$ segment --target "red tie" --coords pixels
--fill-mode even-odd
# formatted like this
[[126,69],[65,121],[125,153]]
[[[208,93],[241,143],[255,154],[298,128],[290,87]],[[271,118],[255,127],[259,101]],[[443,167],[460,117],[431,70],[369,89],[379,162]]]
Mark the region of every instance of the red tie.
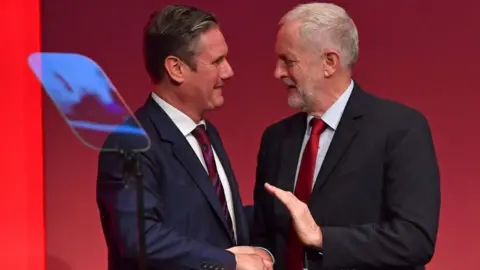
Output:
[[[309,139],[304,150],[299,170],[294,193],[297,198],[307,204],[311,193],[314,176],[317,155],[319,143],[319,138],[325,127],[324,122],[320,119],[313,118],[310,122],[311,132]],[[287,252],[286,256],[287,266],[287,270],[303,270],[303,258],[304,254],[303,250],[303,246],[299,240],[295,231],[292,226],[287,245]]]
[[224,190],[219,177],[216,166],[214,156],[209,138],[204,125],[199,125],[192,131],[192,135],[196,138],[201,148],[204,159],[208,170],[208,174],[212,183],[214,189],[219,199],[225,221],[226,221],[230,234],[234,237],[233,225],[227,205]]

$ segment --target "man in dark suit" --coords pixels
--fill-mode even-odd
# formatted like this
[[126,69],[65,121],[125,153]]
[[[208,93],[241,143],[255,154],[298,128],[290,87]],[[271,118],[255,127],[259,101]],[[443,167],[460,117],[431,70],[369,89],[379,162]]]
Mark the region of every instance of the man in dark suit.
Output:
[[332,4],[316,3],[299,5],[282,18],[276,44],[278,59],[275,75],[287,85],[289,105],[301,111],[268,127],[263,134],[258,158],[256,186],[254,191],[255,221],[252,243],[268,248],[276,259],[275,270],[363,269],[423,269],[433,256],[439,219],[440,197],[438,165],[429,126],[424,116],[415,110],[391,101],[381,99],[365,92],[351,78],[351,72],[358,55],[358,33],[352,20],[342,8]]
[[[215,17],[211,14],[192,7],[180,6],[170,6],[152,14],[144,32],[144,55],[146,68],[156,88],[144,105],[134,115],[150,138],[151,145],[148,151],[140,153],[138,157],[142,165],[143,176],[144,208],[142,214],[144,218],[147,260],[148,269],[180,270],[185,269],[212,270],[231,270],[240,269],[264,270],[272,268],[271,258],[264,249],[249,247],[249,232],[235,176],[219,135],[214,126],[202,118],[205,112],[219,107],[223,104],[222,87],[225,81],[234,74],[226,58],[228,49]],[[98,172],[97,199],[103,229],[108,249],[109,269],[138,269],[137,260],[138,249],[137,216],[135,185],[124,186],[122,175],[124,161],[119,153],[102,152],[99,157]],[[105,148],[143,148],[142,137],[115,133],[106,140]]]

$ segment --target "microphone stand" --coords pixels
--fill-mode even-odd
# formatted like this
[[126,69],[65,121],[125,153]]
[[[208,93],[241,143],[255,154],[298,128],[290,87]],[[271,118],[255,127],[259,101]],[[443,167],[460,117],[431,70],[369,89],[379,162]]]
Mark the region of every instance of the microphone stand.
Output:
[[143,213],[144,211],[144,203],[143,180],[143,173],[141,163],[137,152],[130,150],[119,149],[119,152],[122,156],[124,160],[123,169],[123,176],[127,187],[129,184],[129,179],[134,178],[136,190],[137,208],[137,215],[138,237],[139,250],[138,255],[138,264],[139,270],[146,270],[147,262],[146,244],[145,231],[145,221]]
[[[98,104],[112,116],[118,116],[118,112],[113,111],[109,106],[109,102],[105,102],[102,98],[106,95],[112,99],[115,106],[125,107],[123,113],[132,114],[100,66],[89,57],[75,53],[57,53],[38,52],[29,55],[28,60],[30,68],[41,83],[43,88],[62,114],[64,119],[74,131],[78,128],[94,131],[97,127],[81,126],[76,126],[70,117],[77,113],[86,109],[96,101],[97,105],[92,105],[94,110],[98,109]],[[143,172],[139,157],[140,150],[124,149],[120,148],[115,148],[115,152],[120,154],[123,159],[122,177],[127,188],[130,183],[130,179],[133,179],[136,186],[137,211],[138,233],[138,260],[139,270],[146,270],[147,266],[147,258],[145,232],[144,205],[143,183]],[[41,68],[51,69],[55,73],[52,78],[49,76],[42,76]],[[74,94],[81,98],[79,103],[78,101],[73,102],[69,99],[65,98],[63,94]],[[59,80],[63,87],[58,88],[49,82],[53,78]],[[69,67],[76,66],[81,67],[81,72],[72,71]],[[71,85],[71,79],[74,79],[82,85]],[[87,119],[83,118],[81,122],[88,122],[95,119]],[[70,112],[64,105],[72,106]],[[85,143],[88,147],[96,149],[89,143]],[[141,134],[146,136],[148,140],[148,134]],[[99,89],[98,83],[102,84]],[[91,74],[98,75],[92,77]],[[117,95],[117,101],[114,100]],[[69,75],[64,77],[61,75]],[[78,133],[77,136],[81,137]]]

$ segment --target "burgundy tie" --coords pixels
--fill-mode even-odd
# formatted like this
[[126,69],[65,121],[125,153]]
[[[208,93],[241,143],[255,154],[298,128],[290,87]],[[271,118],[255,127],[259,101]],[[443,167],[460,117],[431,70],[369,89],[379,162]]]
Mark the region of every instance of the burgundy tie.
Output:
[[[324,121],[314,118],[310,122],[311,132],[309,139],[305,147],[301,161],[301,164],[299,170],[294,193],[298,199],[305,203],[308,203],[312,188],[319,142],[319,138],[325,127]],[[293,227],[291,227],[290,234],[288,239],[286,256],[287,266],[287,270],[303,270],[303,259],[304,253],[302,244],[299,240],[297,235]]]
[[226,222],[229,231],[232,237],[234,236],[233,229],[233,225],[227,205],[224,190],[219,177],[215,163],[214,154],[211,145],[210,140],[206,132],[204,125],[198,125],[192,132],[192,134],[197,140],[201,148],[202,153],[208,170],[208,174],[219,199],[224,218]]

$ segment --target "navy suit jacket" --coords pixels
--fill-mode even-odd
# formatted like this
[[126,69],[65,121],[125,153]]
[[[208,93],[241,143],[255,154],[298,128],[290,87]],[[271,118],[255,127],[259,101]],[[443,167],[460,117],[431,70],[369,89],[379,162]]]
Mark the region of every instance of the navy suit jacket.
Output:
[[[145,105],[134,114],[151,139],[151,146],[149,150],[140,154],[144,178],[144,216],[146,220],[145,230],[148,262],[148,269],[182,270],[186,269],[211,270],[235,270],[235,256],[224,249],[237,245],[248,245],[249,237],[248,226],[234,174],[218,133],[212,124],[206,120],[207,130],[214,148],[224,168],[231,187],[237,228],[237,243],[229,234],[222,216],[220,204],[206,171],[186,139],[168,116],[150,96]],[[125,186],[122,177],[122,156],[114,152],[102,152],[99,157],[97,187],[97,202],[101,217],[102,226],[108,249],[109,270],[128,269],[137,269],[138,239],[137,235],[136,198],[134,185]],[[111,134],[103,147],[140,148],[144,145],[142,138],[132,135]]]

